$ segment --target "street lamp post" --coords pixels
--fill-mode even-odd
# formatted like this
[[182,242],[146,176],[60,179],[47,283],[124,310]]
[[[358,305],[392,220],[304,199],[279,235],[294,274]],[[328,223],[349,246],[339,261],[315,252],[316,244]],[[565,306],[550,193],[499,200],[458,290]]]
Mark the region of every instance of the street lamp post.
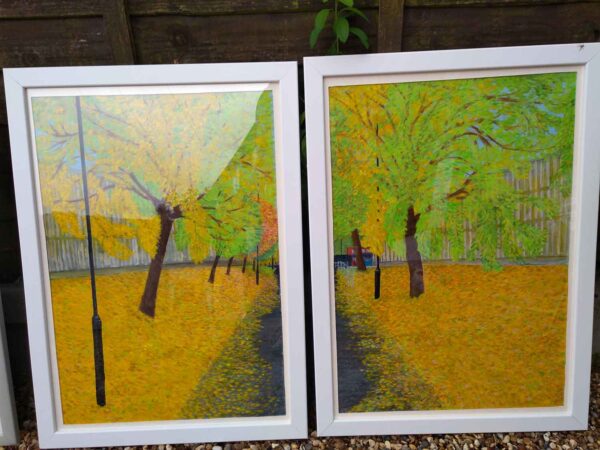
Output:
[[[380,264],[380,257],[378,254],[376,257],[376,268],[374,274],[374,298],[379,300],[380,296],[381,275]],[[377,215],[377,220],[379,223],[380,219],[379,197],[377,199],[378,204]],[[376,157],[376,166],[379,167],[379,157]],[[378,136],[378,127],[377,125],[376,130]],[[379,186],[377,186],[377,192],[379,192]]]
[[76,104],[78,128],[80,155],[83,189],[83,195],[85,208],[89,266],[91,284],[92,302],[93,309],[92,324],[94,356],[96,391],[96,401],[99,406],[106,406],[105,381],[102,330],[102,322],[98,312],[94,261],[92,239],[90,210],[87,179],[87,173],[85,157],[83,129],[80,98],[76,96]]
[[[260,240],[258,244],[257,242],[256,251],[256,266],[255,279],[256,285],[259,285],[260,273],[259,249],[259,246]],[[260,209],[260,195],[261,194],[257,193],[257,203]]]

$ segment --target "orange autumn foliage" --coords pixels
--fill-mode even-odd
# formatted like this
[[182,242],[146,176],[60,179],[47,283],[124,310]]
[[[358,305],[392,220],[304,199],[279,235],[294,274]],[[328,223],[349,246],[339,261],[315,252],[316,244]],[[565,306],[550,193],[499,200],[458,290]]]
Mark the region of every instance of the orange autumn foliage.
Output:
[[259,247],[263,253],[271,249],[278,241],[278,229],[277,212],[276,207],[268,202],[261,199],[259,200],[260,208],[260,212],[262,220],[262,235]]

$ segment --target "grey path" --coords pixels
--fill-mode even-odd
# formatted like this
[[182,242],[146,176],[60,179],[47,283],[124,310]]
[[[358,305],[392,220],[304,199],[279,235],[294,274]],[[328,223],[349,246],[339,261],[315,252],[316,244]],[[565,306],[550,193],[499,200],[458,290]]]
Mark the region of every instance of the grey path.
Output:
[[271,312],[261,317],[261,329],[258,334],[259,348],[259,355],[271,365],[271,371],[268,378],[271,382],[261,385],[260,389],[262,398],[275,398],[273,409],[266,414],[271,415],[282,415],[286,414],[285,407],[284,372],[283,359],[282,328],[282,318],[280,305]]
[[336,330],[338,382],[338,399],[340,412],[348,412],[354,405],[358,404],[370,389],[370,384],[365,375],[366,369],[362,361],[360,352],[358,339],[352,332],[348,320],[342,315],[336,312]]

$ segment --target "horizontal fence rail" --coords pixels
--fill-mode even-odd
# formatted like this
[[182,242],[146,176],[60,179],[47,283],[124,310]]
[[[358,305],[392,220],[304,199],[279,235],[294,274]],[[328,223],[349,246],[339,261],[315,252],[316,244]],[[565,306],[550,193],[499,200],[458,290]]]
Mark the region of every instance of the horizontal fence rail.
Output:
[[[89,266],[86,240],[66,235],[62,233],[51,214],[44,214],[44,224],[46,235],[46,244],[49,272],[57,272],[87,270]],[[150,265],[151,257],[140,247],[136,239],[122,239],[121,242],[131,249],[132,253],[131,257],[125,261],[107,254],[97,242],[93,241],[95,267],[99,269],[144,266]],[[174,239],[169,239],[164,261],[165,264],[192,263],[187,249],[182,251],[178,250],[175,245]],[[82,228],[85,217],[79,217]],[[111,218],[116,222],[119,218]]]
[[[528,179],[515,179],[510,173],[506,173],[506,180],[517,190],[536,196],[554,199],[560,206],[558,217],[550,218],[536,208],[524,205],[516,212],[516,217],[523,222],[531,224],[546,231],[547,239],[542,254],[535,256],[541,258],[564,258],[568,255],[570,204],[569,198],[562,196],[558,188],[552,185],[552,178],[559,168],[559,160],[533,162]],[[49,272],[79,271],[88,269],[86,241],[62,233],[51,214],[45,214],[44,221]],[[139,245],[136,239],[131,238],[120,241],[132,250],[132,256],[124,261],[108,254],[94,241],[94,257],[97,269],[147,266],[152,258]],[[187,250],[180,251],[176,248],[174,239],[169,239],[164,264],[191,263],[191,259]],[[450,261],[450,241],[444,236],[442,249],[438,254],[429,255],[429,260]],[[474,240],[474,231],[465,222],[464,249],[460,259],[465,260]],[[381,259],[381,263],[390,263],[403,262],[404,258],[396,253],[386,244]],[[347,248],[352,246],[352,242],[350,238],[334,242],[334,254],[345,254]],[[496,256],[500,259],[506,258],[502,251],[498,248]],[[118,222],[122,219],[113,216],[112,221]],[[82,229],[84,217],[80,217]],[[439,230],[444,235],[446,231]]]

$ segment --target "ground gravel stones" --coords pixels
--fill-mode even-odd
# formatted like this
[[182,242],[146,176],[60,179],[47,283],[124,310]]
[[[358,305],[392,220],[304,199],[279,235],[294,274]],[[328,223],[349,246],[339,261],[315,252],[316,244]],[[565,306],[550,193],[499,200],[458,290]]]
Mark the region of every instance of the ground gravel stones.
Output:
[[[273,441],[175,445],[166,445],[135,447],[114,447],[115,449],[132,450],[318,450],[323,449],[346,450],[376,449],[391,450],[499,450],[524,450],[541,449],[545,450],[600,449],[600,370],[596,369],[592,375],[590,406],[589,429],[585,431],[569,432],[521,433],[466,434],[448,435],[410,435],[388,436],[370,436],[335,438],[320,438],[313,431],[308,439],[297,441]],[[22,439],[18,447],[12,447],[19,450],[39,449],[35,421],[31,419],[26,419],[21,423]],[[30,398],[21,403],[20,414],[34,417],[33,402]]]

